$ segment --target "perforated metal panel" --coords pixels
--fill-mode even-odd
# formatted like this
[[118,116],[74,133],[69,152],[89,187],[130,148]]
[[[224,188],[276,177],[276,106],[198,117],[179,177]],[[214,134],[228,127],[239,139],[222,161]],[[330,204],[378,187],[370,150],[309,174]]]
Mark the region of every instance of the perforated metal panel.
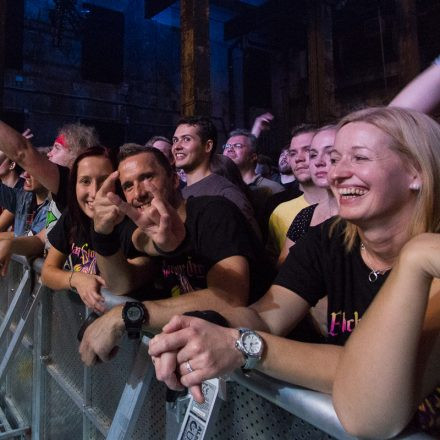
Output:
[[78,331],[84,319],[85,309],[83,304],[78,296],[68,291],[61,291],[52,294],[52,306],[50,316],[48,320],[50,327],[50,351],[49,353],[50,361],[56,365],[58,370],[62,372],[66,381],[73,385],[77,389],[81,390],[83,385],[84,375],[84,366],[81,361],[78,352],[79,344],[76,337]]
[[82,439],[82,414],[80,410],[51,377],[47,373],[46,378],[46,388],[45,392],[46,398],[45,412],[44,439],[49,440],[68,440]]
[[257,395],[238,384],[229,381],[227,385],[227,400],[222,405],[210,440],[252,440],[257,439],[261,440],[312,439],[331,439],[331,437],[304,421],[294,416]]
[[33,375],[32,352],[24,347],[21,347],[12,362],[11,370],[15,373],[8,375],[8,394],[14,401],[16,408],[25,420],[32,420],[32,409],[31,405],[32,401],[32,381]]
[[163,384],[153,380],[145,400],[144,401],[138,421],[137,421],[135,430],[132,437],[133,440],[152,440],[165,439],[165,421],[166,417],[165,410],[165,400],[166,388]]

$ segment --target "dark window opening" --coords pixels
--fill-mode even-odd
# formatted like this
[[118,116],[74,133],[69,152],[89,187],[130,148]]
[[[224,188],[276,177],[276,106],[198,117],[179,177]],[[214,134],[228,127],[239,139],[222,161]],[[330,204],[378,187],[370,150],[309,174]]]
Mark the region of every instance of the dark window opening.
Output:
[[84,26],[82,50],[82,79],[94,81],[117,84],[123,82],[123,68],[124,16],[122,13],[110,10],[85,3],[84,8],[90,11],[87,15],[85,21]]
[[91,119],[81,118],[80,122],[88,126],[93,126],[97,131],[101,144],[107,147],[112,148],[116,148],[122,145],[125,141],[125,126],[121,123]]
[[24,0],[7,0],[6,5],[5,36],[5,67],[20,70],[23,68],[23,37],[24,15]]

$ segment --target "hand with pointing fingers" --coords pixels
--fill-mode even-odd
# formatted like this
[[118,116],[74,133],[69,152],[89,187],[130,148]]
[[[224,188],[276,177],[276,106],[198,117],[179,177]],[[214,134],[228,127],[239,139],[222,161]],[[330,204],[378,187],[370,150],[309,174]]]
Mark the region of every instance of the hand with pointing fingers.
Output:
[[94,215],[93,219],[94,223],[94,230],[99,233],[108,235],[112,233],[116,225],[122,222],[125,215],[113,202],[110,195],[114,195],[116,179],[117,181],[119,174],[117,170],[107,177],[99,190],[96,194],[93,206],[94,208]]
[[184,241],[186,234],[185,226],[176,209],[172,207],[155,186],[149,182],[145,182],[147,189],[151,194],[152,198],[149,205],[145,205],[141,208],[137,208],[123,201],[114,194],[107,195],[119,209],[123,213],[133,220],[140,230],[133,235],[133,241],[138,248],[144,249],[151,239],[162,252],[173,252]]

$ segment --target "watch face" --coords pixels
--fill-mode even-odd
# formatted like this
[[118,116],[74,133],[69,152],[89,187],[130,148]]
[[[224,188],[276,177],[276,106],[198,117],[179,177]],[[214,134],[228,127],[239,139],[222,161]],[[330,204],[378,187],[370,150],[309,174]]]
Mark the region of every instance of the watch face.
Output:
[[259,355],[262,345],[261,339],[255,333],[251,332],[248,332],[243,334],[242,340],[243,346],[246,351],[247,354],[252,355]]
[[129,308],[126,313],[127,317],[130,321],[137,321],[142,318],[142,314],[140,308],[135,306],[133,306]]

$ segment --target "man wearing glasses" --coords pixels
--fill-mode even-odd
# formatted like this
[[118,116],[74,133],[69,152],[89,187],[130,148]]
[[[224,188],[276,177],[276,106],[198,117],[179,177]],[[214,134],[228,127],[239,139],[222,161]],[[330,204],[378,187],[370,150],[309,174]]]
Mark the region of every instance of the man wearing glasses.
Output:
[[223,147],[223,154],[233,160],[240,170],[243,180],[248,186],[251,191],[252,200],[256,213],[257,219],[262,219],[266,203],[269,197],[284,190],[281,185],[256,173],[255,168],[257,160],[257,138],[249,131],[242,129],[238,129],[231,132],[228,141]]

